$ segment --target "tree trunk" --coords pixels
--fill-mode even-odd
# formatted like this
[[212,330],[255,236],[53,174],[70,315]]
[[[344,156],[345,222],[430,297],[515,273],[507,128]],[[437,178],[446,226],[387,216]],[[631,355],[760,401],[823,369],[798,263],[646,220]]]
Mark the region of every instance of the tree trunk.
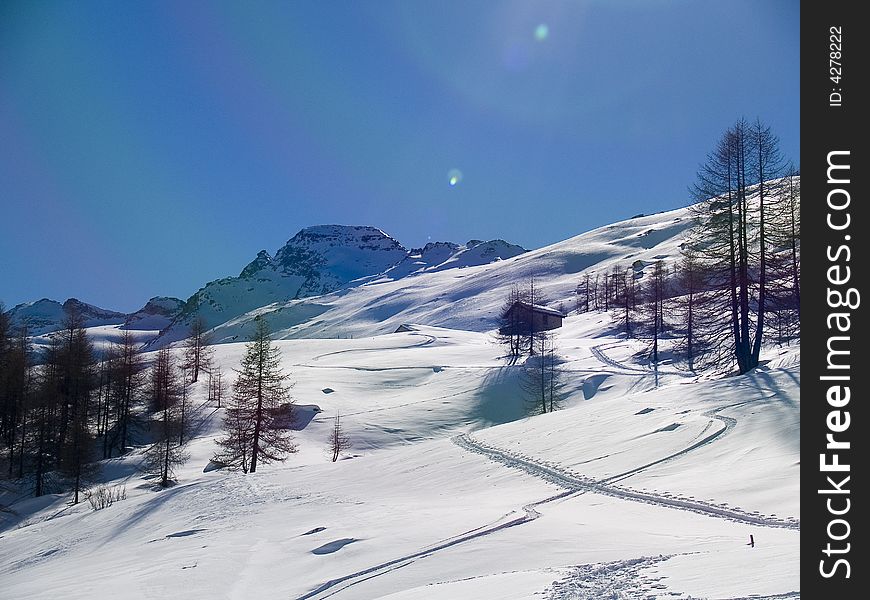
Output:
[[264,349],[261,343],[258,370],[258,382],[257,401],[256,418],[254,431],[253,450],[250,472],[252,473],[256,472],[257,461],[259,452],[259,441],[262,418],[263,402],[263,370],[265,357],[263,353]]

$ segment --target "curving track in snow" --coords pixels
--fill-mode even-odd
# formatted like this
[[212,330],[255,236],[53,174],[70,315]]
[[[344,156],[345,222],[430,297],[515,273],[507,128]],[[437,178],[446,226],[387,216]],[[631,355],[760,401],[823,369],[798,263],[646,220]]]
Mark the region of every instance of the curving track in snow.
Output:
[[[613,483],[620,481],[645,470],[653,466],[665,463],[681,457],[699,448],[708,444],[731,431],[736,425],[736,419],[719,414],[722,410],[743,404],[740,404],[717,408],[703,413],[704,415],[712,419],[708,425],[701,434],[705,436],[700,439],[700,440],[681,450],[663,458],[651,462],[613,476],[603,479],[602,483]],[[723,426],[710,434],[704,435],[709,429],[709,427],[716,421],[720,422]]]
[[514,513],[510,513],[495,522],[440,541],[432,545],[418,551],[326,582],[307,593],[297,598],[297,600],[324,599],[335,595],[350,587],[409,565],[419,559],[424,558],[439,551],[512,527],[524,524],[535,520],[542,515],[535,508],[566,497],[576,493],[570,489],[558,494],[522,507],[524,515],[508,519]]
[[[617,370],[619,374],[643,376],[646,375],[656,374],[656,370],[648,368],[630,366],[610,358],[603,350],[603,345],[591,346],[589,349],[594,358],[603,364]],[[664,370],[659,367],[657,375],[675,375],[685,377],[695,377],[694,373],[671,369]]]
[[638,375],[646,375],[650,373],[647,370],[622,364],[606,355],[602,349],[602,346],[591,346],[589,349],[594,358],[603,364],[619,371],[620,373]]
[[379,352],[387,350],[400,350],[424,347],[433,344],[437,341],[436,337],[428,334],[412,333],[411,335],[425,338],[420,342],[396,346],[365,348],[354,348],[328,352],[312,357],[311,361],[317,361],[325,357],[351,353],[366,353]]
[[590,492],[632,501],[641,502],[673,509],[693,512],[716,518],[727,519],[755,526],[794,529],[800,530],[799,520],[792,518],[782,518],[751,513],[735,508],[721,506],[697,500],[681,498],[648,492],[642,492],[616,486],[605,481],[598,481],[572,473],[563,467],[543,462],[502,449],[487,445],[473,439],[469,434],[462,434],[451,439],[460,447],[468,451],[477,453],[506,466],[518,469],[545,480],[572,492]]

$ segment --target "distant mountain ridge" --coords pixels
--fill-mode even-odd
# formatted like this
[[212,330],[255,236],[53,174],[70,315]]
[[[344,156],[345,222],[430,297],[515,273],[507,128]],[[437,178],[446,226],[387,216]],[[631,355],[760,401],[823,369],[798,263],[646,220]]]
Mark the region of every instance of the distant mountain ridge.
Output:
[[[402,260],[383,272],[356,280],[330,292],[262,303],[245,313],[235,315],[212,327],[213,337],[217,343],[247,340],[252,333],[256,316],[265,316],[276,339],[320,338],[329,337],[354,338],[392,333],[408,324],[483,332],[495,330],[506,298],[514,286],[528,286],[532,280],[550,307],[566,313],[576,307],[578,286],[587,276],[593,278],[612,272],[614,267],[631,268],[642,285],[648,267],[661,260],[669,263],[679,259],[680,250],[694,222],[690,208],[685,207],[646,216],[638,216],[596,228],[563,241],[527,252],[502,240],[486,242],[473,240],[463,245],[447,242],[435,242],[410,250]],[[150,344],[152,349],[183,338],[178,323]]]
[[204,319],[209,329],[224,324],[247,313],[273,305],[323,295],[383,278],[394,280],[428,270],[478,265],[509,258],[525,252],[525,248],[499,240],[484,242],[474,240],[464,245],[448,242],[431,242],[423,248],[410,250],[379,228],[367,226],[331,225],[310,226],[301,230],[272,255],[263,249],[243,268],[238,277],[229,277],[209,282],[188,299],[182,312],[160,337],[161,344],[176,341],[186,336],[188,326],[195,315]]
[[8,311],[13,326],[26,325],[30,334],[40,335],[61,329],[68,311],[74,310],[83,317],[86,328],[107,325],[119,325],[122,329],[139,330],[159,330],[167,326],[179,313],[184,303],[181,299],[164,297],[153,297],[142,308],[132,313],[125,313],[109,310],[87,303],[71,297],[62,303],[55,300],[45,298],[35,301],[17,305]]
[[209,282],[185,301],[175,298],[159,296],[152,298],[140,309],[130,314],[103,309],[72,298],[63,303],[48,299],[18,305],[9,311],[14,323],[27,323],[33,334],[44,334],[61,329],[66,305],[75,305],[85,318],[86,326],[118,325],[123,329],[161,331],[161,342],[166,343],[184,338],[194,316],[203,318],[210,329],[250,312],[278,303],[314,297],[381,279],[394,280],[417,274],[486,264],[526,253],[525,248],[500,240],[484,241],[472,240],[463,245],[450,242],[430,242],[422,248],[408,249],[381,229],[370,226],[333,225],[308,226],[298,232],[273,254],[263,250],[234,277],[227,277]]

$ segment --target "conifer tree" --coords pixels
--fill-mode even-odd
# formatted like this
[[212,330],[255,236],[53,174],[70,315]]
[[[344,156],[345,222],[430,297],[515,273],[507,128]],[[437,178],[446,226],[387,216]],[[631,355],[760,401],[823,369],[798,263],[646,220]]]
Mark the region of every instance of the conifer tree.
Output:
[[159,417],[157,422],[153,423],[154,441],[146,454],[144,466],[145,471],[158,479],[158,484],[162,487],[168,487],[174,481],[176,468],[188,460],[189,455],[179,441],[183,434],[179,408],[180,402],[179,383],[171,352],[167,347],[159,351],[152,369],[151,380],[151,395]]
[[292,402],[289,396],[288,376],[280,368],[280,350],[271,342],[269,329],[262,315],[255,318],[255,331],[246,349],[234,388],[231,404],[226,410],[223,437],[218,442],[222,450],[215,456],[216,461],[254,474],[258,465],[284,460],[288,454],[296,451],[296,446],[290,437],[286,427],[291,415]]
[[190,373],[190,383],[197,383],[201,371],[208,371],[211,367],[213,355],[212,340],[205,321],[202,317],[196,316],[191,324],[190,335],[184,341],[184,362]]
[[60,341],[59,376],[56,388],[52,391],[57,394],[60,407],[60,418],[58,436],[58,466],[62,474],[70,478],[73,488],[73,504],[78,503],[80,493],[94,473],[92,452],[94,439],[90,420],[93,415],[94,361],[93,347],[84,327],[84,319],[78,311],[73,308],[68,310],[63,323],[64,329],[56,334]]

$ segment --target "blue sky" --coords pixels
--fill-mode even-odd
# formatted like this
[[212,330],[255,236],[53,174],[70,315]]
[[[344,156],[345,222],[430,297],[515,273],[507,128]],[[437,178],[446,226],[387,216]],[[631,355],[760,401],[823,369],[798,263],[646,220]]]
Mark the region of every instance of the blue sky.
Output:
[[[410,248],[430,240],[506,239],[533,249],[629,216],[683,206],[696,169],[723,130],[741,116],[762,118],[779,135],[784,155],[799,160],[799,3],[788,1],[644,1],[530,2],[525,0],[309,2],[38,2],[5,0],[0,8],[0,299],[8,305],[44,297],[74,297],[110,308],[133,311],[155,294],[187,297],[207,280],[237,274],[262,248],[273,252],[302,227],[326,223],[377,225]],[[452,168],[463,173],[458,185],[448,185]]]

